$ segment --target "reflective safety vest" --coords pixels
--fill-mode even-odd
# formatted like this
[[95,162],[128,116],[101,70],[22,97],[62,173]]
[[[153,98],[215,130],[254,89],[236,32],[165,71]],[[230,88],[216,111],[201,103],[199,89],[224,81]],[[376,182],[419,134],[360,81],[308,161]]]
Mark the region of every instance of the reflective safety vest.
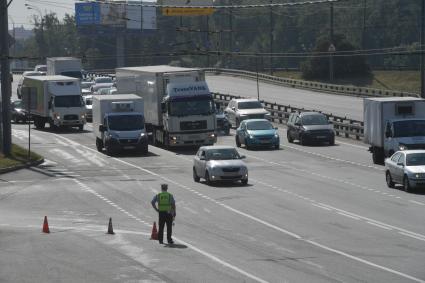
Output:
[[170,212],[171,210],[171,200],[172,196],[170,193],[166,192],[162,192],[157,195],[158,205],[159,212],[160,211]]

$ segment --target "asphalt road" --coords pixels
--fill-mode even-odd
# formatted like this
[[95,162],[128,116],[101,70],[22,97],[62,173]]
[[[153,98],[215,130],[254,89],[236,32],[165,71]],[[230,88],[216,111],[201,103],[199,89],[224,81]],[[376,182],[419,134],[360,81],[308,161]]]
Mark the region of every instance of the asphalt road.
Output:
[[[349,96],[337,95],[322,93],[270,84],[259,81],[259,94],[260,100],[285,105],[289,105],[310,110],[319,110],[326,113],[362,121],[363,119],[363,102],[362,98]],[[226,94],[230,94],[245,97],[257,98],[258,96],[256,80],[245,79],[236,77],[208,75],[206,78],[211,91]]]
[[[193,150],[170,151],[150,146],[148,156],[135,156],[131,153],[111,157],[96,151],[90,124],[83,133],[74,130],[58,132],[31,130],[32,149],[46,157],[46,163],[38,167],[0,176],[0,282],[425,282],[425,191],[408,194],[399,189],[387,189],[382,167],[373,165],[365,145],[340,138],[335,146],[302,146],[288,143],[282,138],[280,150],[238,150],[245,155],[249,171],[249,184],[245,186],[234,184],[219,184],[210,186],[192,181],[192,166]],[[152,226],[157,217],[149,202],[159,190],[161,183],[167,183],[177,202],[177,216],[174,231],[175,247],[163,246],[149,239]],[[26,146],[29,128],[25,125],[13,125],[13,142]],[[235,145],[233,133],[229,136],[220,136],[218,144]],[[41,234],[43,218],[46,214],[49,220],[51,234]],[[115,235],[106,234],[109,217],[112,217]],[[281,137],[287,136],[282,126],[280,132]]]

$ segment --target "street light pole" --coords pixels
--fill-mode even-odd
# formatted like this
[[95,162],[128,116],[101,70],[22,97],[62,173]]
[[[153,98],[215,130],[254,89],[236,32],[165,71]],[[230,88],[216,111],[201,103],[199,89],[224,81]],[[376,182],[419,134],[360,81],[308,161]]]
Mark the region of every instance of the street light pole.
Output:
[[330,82],[332,82],[334,78],[334,67],[333,56],[333,52],[335,52],[334,39],[334,9],[333,2],[331,2],[330,5],[330,44],[328,52],[329,51],[330,52],[329,71],[329,78]]
[[43,59],[44,57],[45,52],[44,35],[44,21],[43,16],[41,10],[37,7],[33,5],[26,3],[25,6],[30,10],[34,10],[38,12],[40,16],[41,37],[40,48],[40,54]]
[[0,131],[1,137],[0,144],[0,148],[4,155],[10,155],[12,146],[11,135],[10,103],[11,91],[10,71],[9,60],[9,44],[8,21],[8,0],[0,0],[0,35],[1,41],[0,45],[1,79],[1,94],[0,107],[1,112]]

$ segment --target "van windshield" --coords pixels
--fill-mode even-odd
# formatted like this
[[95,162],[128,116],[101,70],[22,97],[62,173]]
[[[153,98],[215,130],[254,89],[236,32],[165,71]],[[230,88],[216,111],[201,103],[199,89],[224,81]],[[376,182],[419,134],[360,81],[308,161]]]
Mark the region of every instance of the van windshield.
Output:
[[119,115],[115,116],[108,116],[108,124],[109,130],[118,131],[130,131],[143,130],[144,128],[144,117],[141,115]]
[[394,131],[394,137],[410,137],[421,136],[425,136],[425,120],[405,120],[403,121],[397,121],[393,123]]
[[81,71],[64,71],[66,72],[61,72],[61,75],[75,78],[82,79],[82,75]]
[[57,107],[67,107],[65,108],[74,107],[81,107],[84,105],[82,99],[83,98],[79,95],[66,95],[64,96],[55,96],[54,101],[54,106]]

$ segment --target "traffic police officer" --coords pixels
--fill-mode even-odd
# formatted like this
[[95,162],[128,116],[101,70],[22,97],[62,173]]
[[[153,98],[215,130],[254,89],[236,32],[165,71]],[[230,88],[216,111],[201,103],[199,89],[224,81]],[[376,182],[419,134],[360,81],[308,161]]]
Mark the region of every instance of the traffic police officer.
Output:
[[[158,239],[160,244],[163,244],[163,237],[164,225],[167,224],[167,240],[168,244],[173,244],[172,235],[172,222],[176,215],[176,210],[175,201],[173,195],[167,192],[168,188],[168,184],[161,184],[161,193],[155,195],[151,202],[153,208],[158,212],[159,216],[159,221]],[[156,203],[159,203],[157,208]]]

